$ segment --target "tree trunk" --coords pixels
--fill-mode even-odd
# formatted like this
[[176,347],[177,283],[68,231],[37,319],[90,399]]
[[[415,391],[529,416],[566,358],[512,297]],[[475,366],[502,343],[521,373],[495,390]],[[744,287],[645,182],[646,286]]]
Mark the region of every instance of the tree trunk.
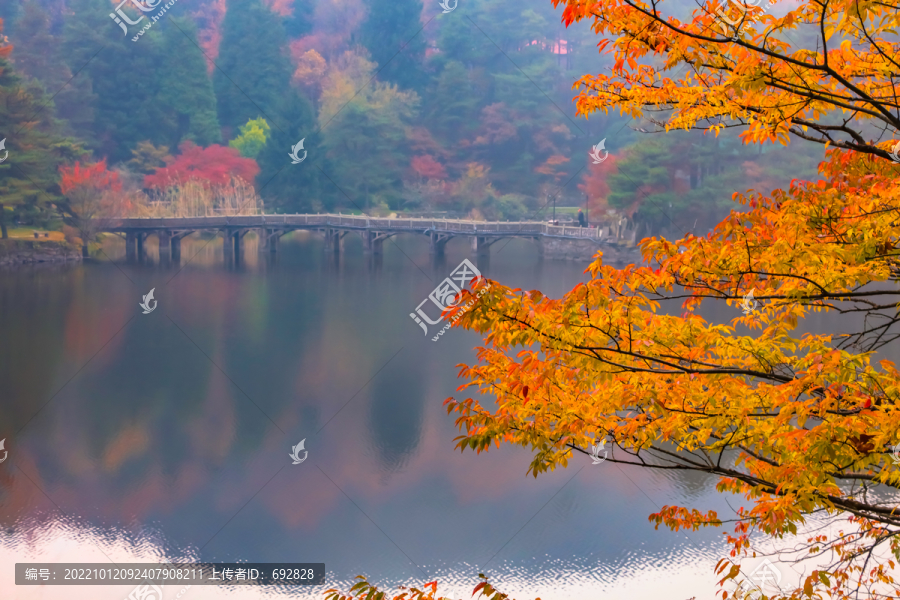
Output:
[[1,202],[0,205],[0,235],[2,235],[2,239],[8,239],[8,234],[5,213],[5,208]]

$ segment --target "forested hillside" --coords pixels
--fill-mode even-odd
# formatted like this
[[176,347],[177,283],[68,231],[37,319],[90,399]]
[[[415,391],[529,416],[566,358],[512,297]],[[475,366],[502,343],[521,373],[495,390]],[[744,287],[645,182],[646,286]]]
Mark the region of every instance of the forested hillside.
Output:
[[[581,74],[609,70],[611,59],[597,50],[595,38],[585,23],[564,27],[549,1],[467,0],[446,13],[438,0],[239,0],[131,0],[122,4],[105,0],[7,0],[0,10],[6,37],[0,57],[0,132],[10,159],[0,165],[1,221],[47,225],[68,201],[59,186],[61,168],[104,161],[123,184],[111,202],[133,214],[183,214],[242,206],[249,185],[253,208],[274,212],[362,211],[371,214],[438,214],[479,219],[547,219],[550,204],[584,208],[593,223],[625,215],[646,226],[643,232],[703,233],[732,208],[731,193],[752,188],[767,192],[796,178],[812,178],[822,154],[745,146],[726,130],[717,137],[693,131],[653,137],[654,123],[616,114],[576,116],[572,85]],[[301,139],[308,158],[296,166],[287,155]],[[602,139],[609,156],[597,165],[588,154]]]

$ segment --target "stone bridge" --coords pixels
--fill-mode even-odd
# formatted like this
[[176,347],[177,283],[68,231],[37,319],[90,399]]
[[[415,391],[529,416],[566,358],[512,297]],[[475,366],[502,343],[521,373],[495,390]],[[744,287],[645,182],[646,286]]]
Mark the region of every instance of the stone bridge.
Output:
[[544,239],[590,240],[597,244],[615,244],[624,239],[635,241],[637,231],[627,230],[625,221],[616,225],[597,228],[583,228],[575,226],[557,226],[542,222],[491,222],[445,219],[405,218],[378,218],[361,215],[321,214],[299,215],[266,214],[262,215],[103,219],[98,231],[115,233],[124,237],[126,242],[126,257],[130,260],[144,257],[144,243],[149,235],[158,236],[160,259],[180,260],[180,240],[197,231],[213,231],[222,233],[224,254],[227,261],[241,257],[243,238],[250,231],[257,231],[260,251],[277,252],[280,238],[287,233],[299,230],[316,230],[324,233],[327,250],[339,253],[342,248],[342,240],[348,233],[361,236],[365,252],[381,254],[384,240],[402,233],[420,234],[429,236],[431,254],[442,255],[447,242],[455,237],[469,237],[476,255],[487,255],[491,245],[500,240],[513,237],[525,238],[535,242],[542,253]]

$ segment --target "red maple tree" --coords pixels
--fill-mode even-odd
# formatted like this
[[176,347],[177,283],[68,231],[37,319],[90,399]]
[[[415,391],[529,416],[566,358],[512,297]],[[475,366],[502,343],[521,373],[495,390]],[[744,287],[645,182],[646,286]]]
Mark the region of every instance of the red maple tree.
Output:
[[610,191],[607,180],[610,175],[617,172],[617,158],[610,153],[607,159],[598,164],[589,164],[581,183],[578,185],[578,189],[587,194],[588,199],[587,206],[590,215],[595,215],[595,219],[600,219],[610,208],[607,201]]
[[260,169],[255,160],[241,156],[237,149],[215,144],[203,149],[188,140],[179,146],[180,154],[168,160],[166,166],[158,168],[155,172],[145,177],[144,186],[150,188],[163,188],[186,183],[194,179],[211,187],[227,185],[234,175],[249,183],[253,181]]
[[443,166],[431,156],[427,155],[416,156],[411,159],[411,169],[421,178],[427,180],[435,179],[439,180],[443,180],[447,179],[447,174]]
[[83,166],[78,162],[71,166],[60,166],[60,190],[67,200],[59,206],[65,215],[66,224],[72,226],[77,230],[82,241],[82,256],[88,257],[88,242],[93,239],[102,223],[100,219],[122,216],[132,208],[129,196],[121,193],[122,186],[118,173],[107,170],[106,159]]
[[108,170],[106,160],[104,159],[99,162],[82,167],[78,161],[72,166],[60,166],[60,188],[63,195],[70,199],[75,195],[85,192],[99,194],[105,191],[121,191],[121,183],[117,173]]

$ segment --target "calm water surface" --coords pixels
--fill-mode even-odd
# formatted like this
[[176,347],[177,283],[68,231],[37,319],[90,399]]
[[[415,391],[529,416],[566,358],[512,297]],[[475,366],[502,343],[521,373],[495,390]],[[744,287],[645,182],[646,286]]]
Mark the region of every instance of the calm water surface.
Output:
[[[685,475],[657,474],[577,459],[566,469],[534,478],[526,475],[531,453],[507,446],[480,455],[454,450],[455,425],[441,403],[456,392],[458,363],[473,362],[478,335],[454,329],[433,343],[408,315],[463,258],[475,260],[462,240],[451,243],[444,263],[430,261],[425,242],[409,237],[386,243],[382,261],[366,258],[358,240],[350,240],[340,261],[322,252],[322,240],[310,233],[285,238],[276,260],[258,256],[250,238],[242,266],[224,266],[220,240],[186,239],[181,269],[159,265],[152,247],[147,265],[124,265],[124,246],[109,242],[104,251],[114,260],[67,267],[19,269],[0,273],[0,438],[5,437],[9,458],[0,467],[0,598],[112,600],[126,597],[133,586],[15,587],[12,564],[16,562],[152,562],[174,560],[326,563],[328,586],[235,591],[195,586],[182,594],[183,599],[284,597],[321,598],[323,590],[363,573],[385,588],[440,580],[439,592],[469,598],[480,571],[517,598],[712,598],[715,591],[713,566],[725,553],[721,532],[656,532],[646,517],[667,504],[681,503],[728,513],[711,480]],[[526,241],[495,244],[489,262],[477,263],[483,274],[505,284],[559,296],[587,277],[581,264],[540,260]],[[137,303],[153,287],[159,308],[145,316]],[[303,438],[309,455],[304,463],[292,466],[289,452]],[[178,586],[168,588],[166,600],[180,594]]]

